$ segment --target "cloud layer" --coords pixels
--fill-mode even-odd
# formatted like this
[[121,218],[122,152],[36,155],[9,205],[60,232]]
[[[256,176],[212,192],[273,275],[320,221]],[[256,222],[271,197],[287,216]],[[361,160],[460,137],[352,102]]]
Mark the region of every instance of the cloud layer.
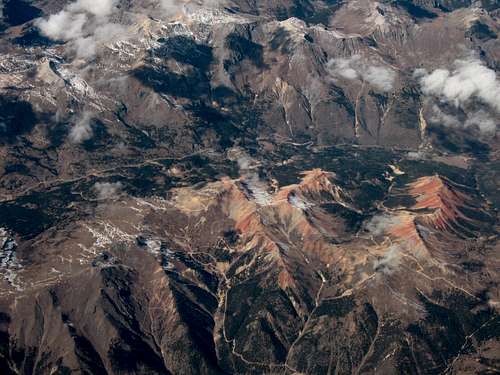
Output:
[[397,75],[392,69],[382,66],[369,63],[362,59],[361,55],[353,55],[352,57],[346,58],[333,59],[328,62],[327,67],[332,75],[350,80],[360,80],[366,82],[378,90],[387,92],[393,89]]

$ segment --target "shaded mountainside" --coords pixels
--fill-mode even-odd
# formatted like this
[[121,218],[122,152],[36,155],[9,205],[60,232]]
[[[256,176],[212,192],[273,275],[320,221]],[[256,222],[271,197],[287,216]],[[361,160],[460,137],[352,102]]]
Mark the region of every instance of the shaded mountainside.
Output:
[[[450,181],[456,173],[465,173],[438,162],[432,171],[426,162],[412,162],[407,171],[395,165],[401,154],[352,148],[312,150],[288,146],[276,153],[283,156],[291,151],[294,158],[270,168],[241,153],[241,149],[232,150],[230,157],[240,163],[240,173],[191,187],[182,176],[189,170],[181,163],[166,164],[173,187],[165,197],[147,194],[123,194],[114,200],[89,200],[81,205],[82,217],[58,224],[32,239],[20,239],[11,231],[4,231],[2,354],[3,365],[14,373],[48,372],[53,368],[91,373],[327,373],[329,368],[339,373],[408,372],[437,373],[464,368],[487,369],[496,366],[498,315],[496,311],[498,257],[492,207],[474,190]],[[330,172],[307,168],[307,163],[317,164],[324,160]],[[130,177],[118,174],[113,178],[131,190]],[[353,177],[344,181],[334,167]]]
[[498,131],[500,105],[498,4],[493,1],[381,1],[355,0],[175,1],[51,1],[5,0],[0,3],[0,345],[0,374],[492,374],[500,372],[499,258],[498,225],[499,190]]

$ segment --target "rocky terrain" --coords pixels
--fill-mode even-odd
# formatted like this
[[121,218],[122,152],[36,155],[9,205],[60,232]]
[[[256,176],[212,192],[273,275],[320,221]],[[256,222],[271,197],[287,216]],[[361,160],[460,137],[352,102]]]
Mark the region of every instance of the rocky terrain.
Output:
[[500,374],[500,249],[498,220],[500,169],[499,127],[500,121],[500,4],[495,0],[345,0],[199,0],[0,0],[0,374],[59,374]]

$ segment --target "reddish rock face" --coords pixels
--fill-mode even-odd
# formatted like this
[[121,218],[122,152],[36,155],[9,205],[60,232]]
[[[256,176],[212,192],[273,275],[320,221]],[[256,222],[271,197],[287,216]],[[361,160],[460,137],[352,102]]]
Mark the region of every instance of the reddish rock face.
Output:
[[426,216],[426,218],[436,229],[443,230],[453,230],[454,225],[460,225],[460,220],[474,222],[474,219],[466,216],[461,210],[462,208],[466,209],[483,211],[479,208],[475,207],[473,199],[467,195],[464,191],[460,191],[460,187],[455,185],[443,178],[438,176],[421,178],[411,185],[410,192],[415,198],[417,202],[413,207],[415,209],[430,209],[434,211],[432,215]]

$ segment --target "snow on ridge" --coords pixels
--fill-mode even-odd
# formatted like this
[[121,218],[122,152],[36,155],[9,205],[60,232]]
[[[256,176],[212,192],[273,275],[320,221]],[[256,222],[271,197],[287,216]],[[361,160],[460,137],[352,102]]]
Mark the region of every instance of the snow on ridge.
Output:
[[18,271],[22,269],[22,267],[18,259],[16,254],[17,244],[15,240],[11,234],[4,228],[0,228],[0,276],[5,280],[13,287],[18,291],[22,291],[23,287],[22,283],[18,280]]

